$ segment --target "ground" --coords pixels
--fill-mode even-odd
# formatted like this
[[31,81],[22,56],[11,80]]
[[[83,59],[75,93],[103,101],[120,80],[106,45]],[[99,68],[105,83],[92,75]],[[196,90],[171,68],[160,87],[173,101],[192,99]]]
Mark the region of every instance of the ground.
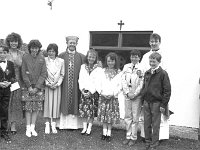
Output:
[[[112,133],[112,141],[110,142],[102,141],[100,138],[102,131],[102,127],[97,125],[93,126],[92,131],[90,136],[85,136],[80,134],[81,130],[62,130],[58,131],[58,134],[50,134],[48,135],[44,134],[44,129],[45,125],[43,120],[45,119],[39,118],[36,125],[36,130],[38,133],[38,137],[34,137],[28,138],[25,134],[25,121],[21,122],[23,123],[18,123],[18,134],[11,136],[12,140],[12,144],[8,144],[1,138],[0,146],[0,150],[142,150],[145,148],[145,144],[139,139],[136,145],[132,147],[128,147],[127,145],[123,145],[122,142],[125,136],[125,130],[113,128]],[[200,146],[200,142],[198,141],[188,139],[184,139],[176,137],[170,137],[169,141],[164,141],[158,148],[158,150],[198,150]]]

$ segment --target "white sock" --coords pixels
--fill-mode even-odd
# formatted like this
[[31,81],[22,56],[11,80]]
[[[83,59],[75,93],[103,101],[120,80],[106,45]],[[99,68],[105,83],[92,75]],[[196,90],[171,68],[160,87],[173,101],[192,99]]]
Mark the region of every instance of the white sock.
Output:
[[31,137],[31,126],[30,125],[26,125],[26,136]]
[[45,134],[49,134],[50,132],[50,123],[48,122],[44,123],[46,124],[45,129]]
[[56,122],[51,122],[52,132],[53,133],[57,133],[56,124]]
[[107,129],[103,129],[103,135],[106,136],[107,136]]
[[92,126],[92,123],[89,123],[87,130],[87,132],[85,133],[90,134]]
[[107,136],[111,136],[111,130],[108,129],[107,132]]
[[31,124],[31,132],[33,136],[37,136],[38,135],[36,131],[35,130],[35,124]]
[[83,129],[81,133],[85,133],[87,129],[87,122],[83,122]]

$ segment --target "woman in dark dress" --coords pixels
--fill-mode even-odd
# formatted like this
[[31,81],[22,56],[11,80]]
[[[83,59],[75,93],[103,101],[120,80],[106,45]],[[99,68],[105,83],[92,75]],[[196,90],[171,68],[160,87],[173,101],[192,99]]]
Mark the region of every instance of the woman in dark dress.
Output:
[[[8,60],[13,62],[14,64],[15,71],[16,77],[16,82],[18,82],[19,86],[23,88],[23,84],[21,74],[21,70],[22,58],[25,52],[21,51],[22,43],[23,43],[20,35],[16,33],[13,32],[7,36],[5,42],[9,49],[8,57],[7,58]],[[22,93],[21,88],[19,88],[11,93],[10,101],[9,106],[9,115],[8,120],[11,132],[11,134],[16,134],[17,130],[16,129],[16,122],[18,122],[22,120],[23,118],[22,103],[21,99],[22,97]]]
[[38,114],[39,111],[43,110],[44,92],[44,82],[47,75],[47,72],[45,60],[43,56],[41,56],[40,51],[41,47],[42,47],[41,43],[37,40],[31,40],[28,45],[29,54],[25,55],[22,59],[22,77],[25,84],[25,87],[22,92],[22,99],[25,103],[23,107],[25,111],[26,119],[26,136],[30,137],[33,136],[37,136],[37,132],[35,130],[35,125]]

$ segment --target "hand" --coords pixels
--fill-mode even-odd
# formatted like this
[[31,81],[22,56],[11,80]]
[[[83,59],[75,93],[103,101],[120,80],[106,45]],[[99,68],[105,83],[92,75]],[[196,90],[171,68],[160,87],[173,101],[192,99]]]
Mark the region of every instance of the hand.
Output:
[[0,87],[2,88],[6,88],[6,86],[4,82],[0,82]]
[[57,85],[57,82],[53,82],[55,83],[51,83],[50,86],[51,89],[56,89]]
[[34,88],[30,87],[29,86],[28,91],[30,94],[33,94],[33,89]]
[[128,98],[133,99],[135,96],[135,94],[130,92],[126,95],[128,95]]
[[11,82],[5,81],[4,80],[5,87],[4,85],[5,88],[9,86],[10,84],[11,86]]
[[83,92],[84,97],[89,97],[91,95],[90,91],[86,90]]
[[57,85],[51,85],[50,88],[52,89],[56,89]]
[[165,108],[161,107],[160,108],[161,113],[164,113],[165,112]]
[[105,97],[108,99],[109,99],[113,96],[111,95],[106,95]]
[[33,94],[37,93],[38,91],[38,89],[37,88],[33,88]]

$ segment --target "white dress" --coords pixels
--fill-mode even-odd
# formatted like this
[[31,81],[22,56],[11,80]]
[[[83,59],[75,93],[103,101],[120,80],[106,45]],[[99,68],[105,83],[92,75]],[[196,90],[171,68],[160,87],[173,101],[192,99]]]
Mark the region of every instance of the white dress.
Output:
[[64,60],[60,58],[56,58],[55,60],[51,59],[48,57],[46,57],[45,60],[47,68],[47,73],[48,73],[47,77],[45,81],[46,85],[54,83],[56,83],[57,87],[56,89],[52,89],[47,86],[45,86],[45,93],[44,110],[44,117],[53,118],[59,118],[60,116],[60,110],[61,92],[61,86],[60,86],[63,80],[64,75],[65,71],[64,64]]

